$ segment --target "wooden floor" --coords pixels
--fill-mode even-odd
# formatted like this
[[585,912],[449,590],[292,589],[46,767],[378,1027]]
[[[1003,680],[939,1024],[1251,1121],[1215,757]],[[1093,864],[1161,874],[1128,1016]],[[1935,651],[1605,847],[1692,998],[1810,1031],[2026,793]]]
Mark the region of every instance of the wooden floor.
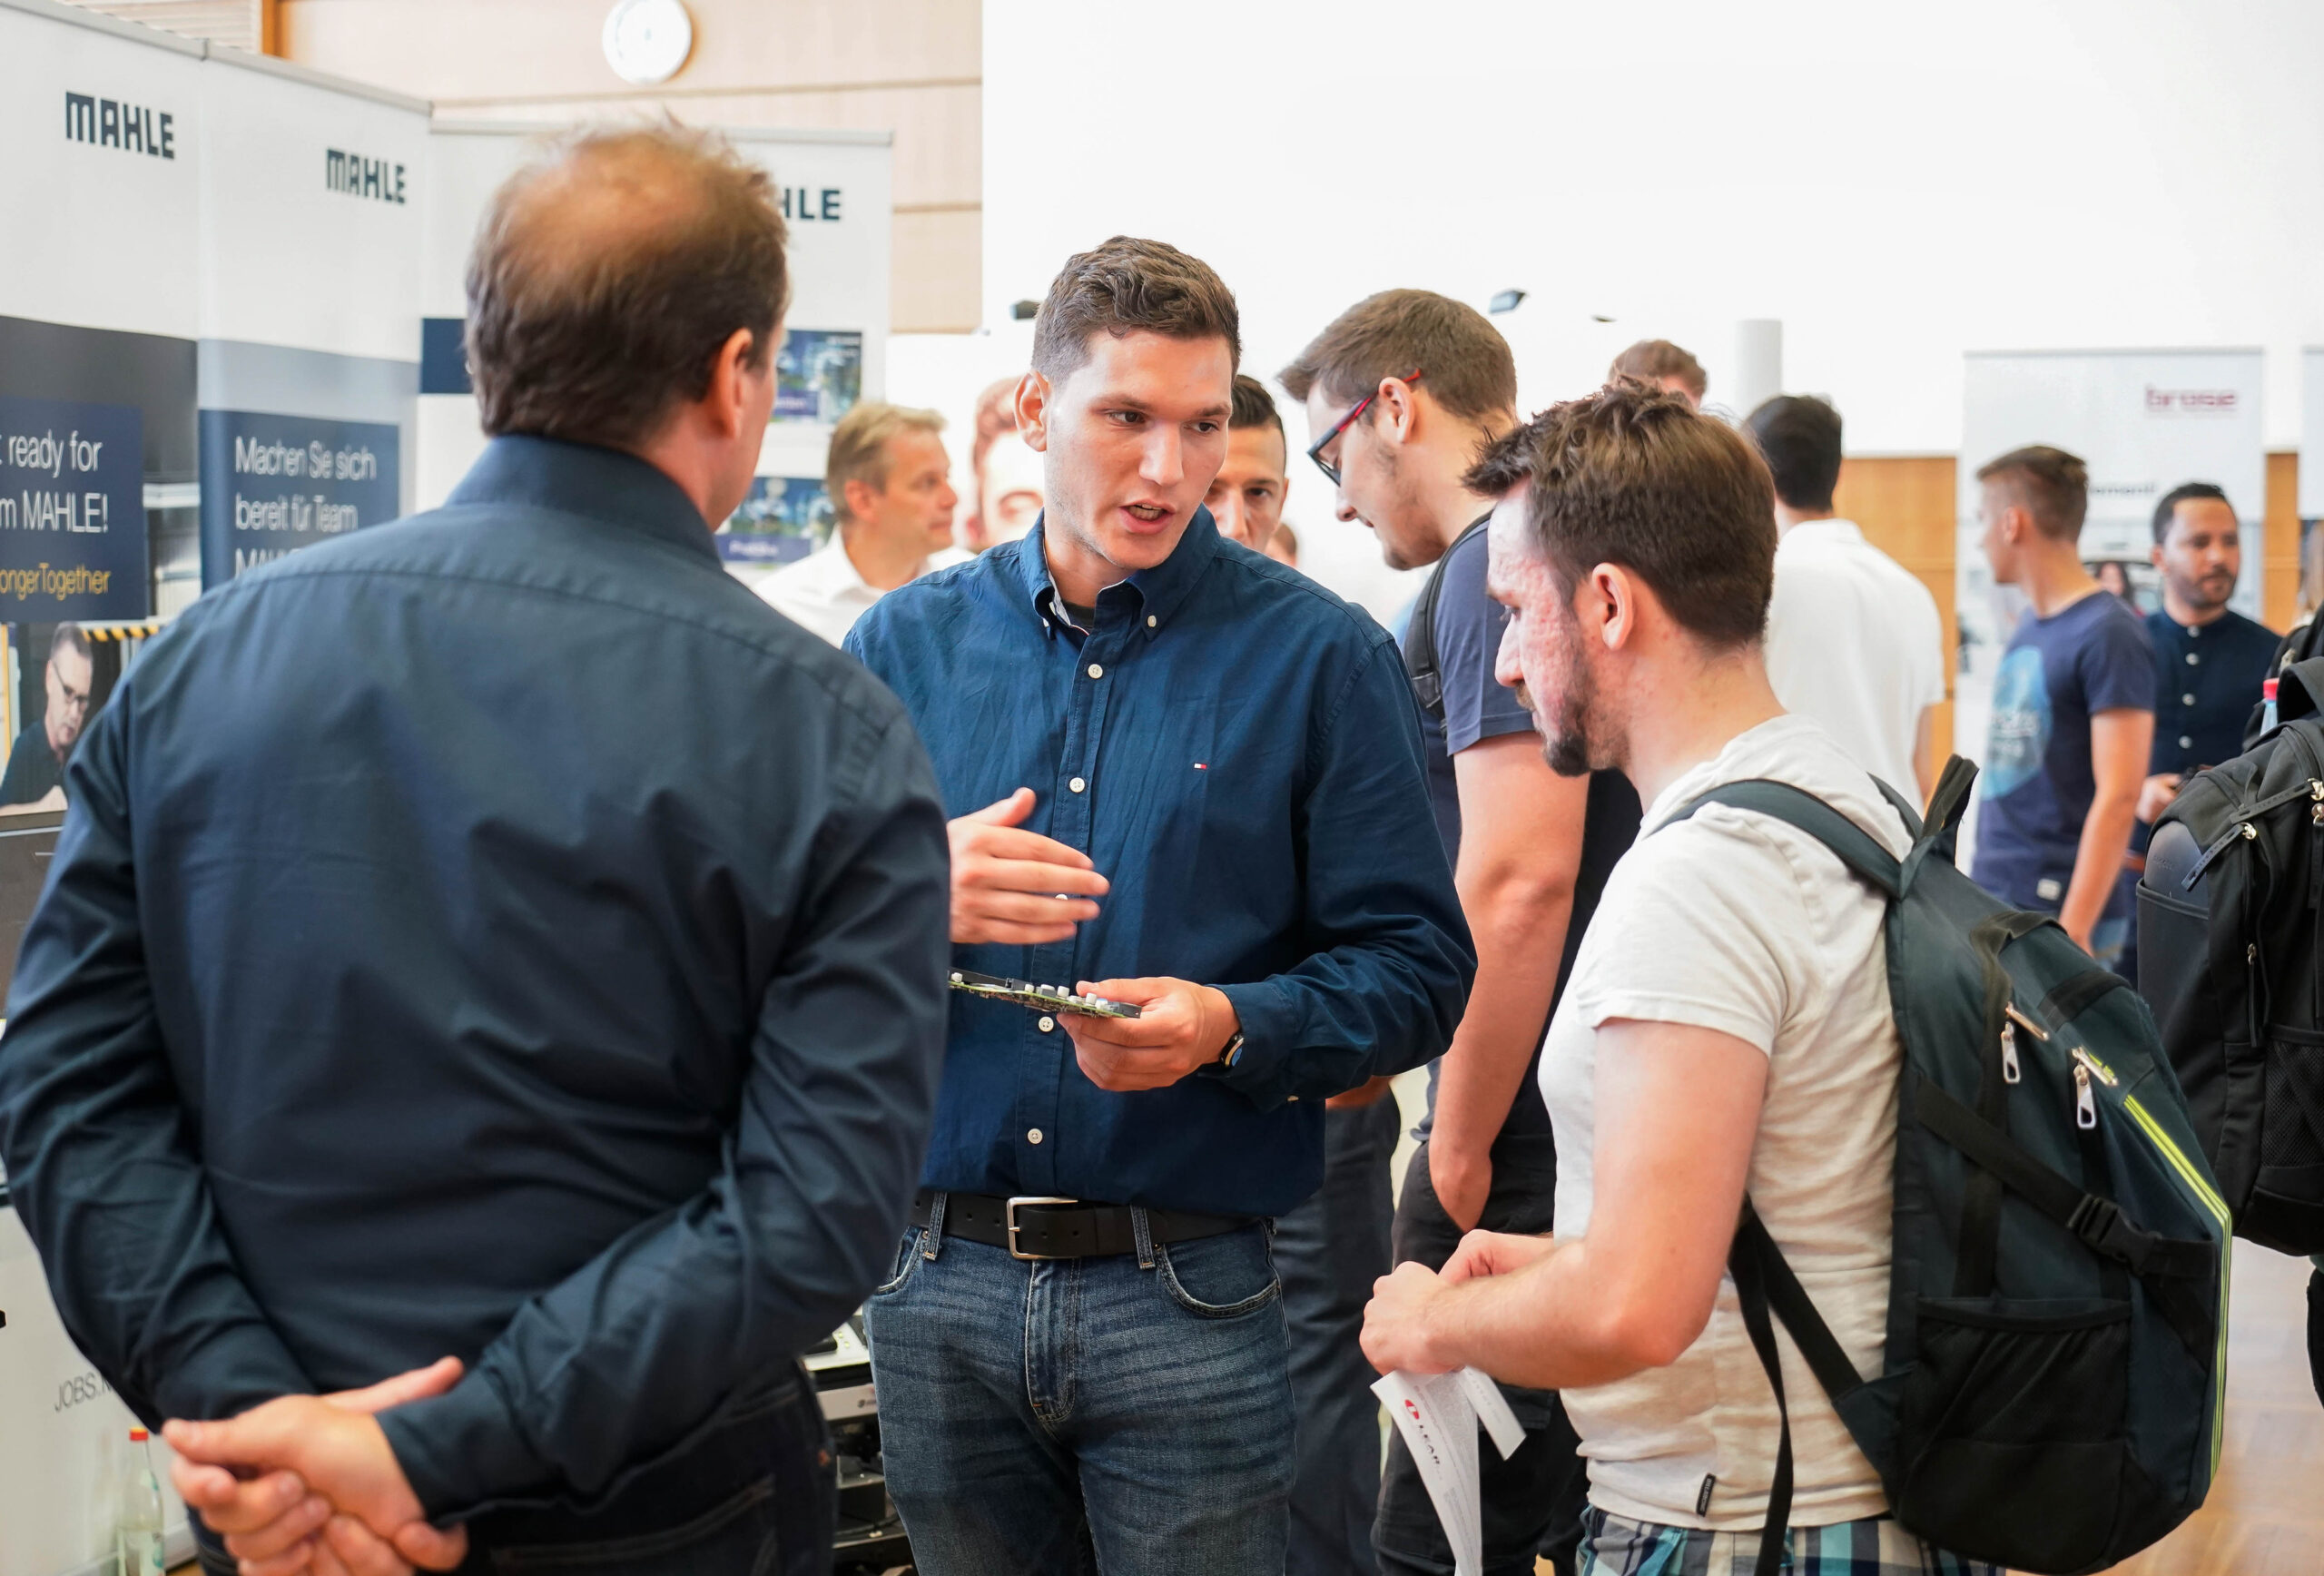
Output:
[[2309,1265],[2240,1242],[2235,1245],[2226,1433],[2220,1474],[2204,1507],[2163,1542],[2112,1570],[2119,1576],[2324,1576],[2324,1413],[2310,1379],[2305,1347],[2305,1294]]

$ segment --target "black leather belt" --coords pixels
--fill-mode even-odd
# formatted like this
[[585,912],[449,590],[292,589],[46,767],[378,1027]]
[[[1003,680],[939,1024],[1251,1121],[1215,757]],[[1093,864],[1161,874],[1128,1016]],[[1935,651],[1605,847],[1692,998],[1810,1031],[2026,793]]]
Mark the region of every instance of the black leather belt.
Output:
[[[952,1192],[947,1195],[942,1234],[1007,1249],[1019,1260],[1042,1260],[1122,1255],[1138,1250],[1130,1206],[1085,1204],[1078,1200],[1043,1197],[1000,1197]],[[1147,1208],[1149,1241],[1156,1244],[1185,1242],[1224,1235],[1256,1223],[1256,1218]],[[927,1226],[937,1193],[923,1190],[915,1197],[911,1220],[914,1226]]]

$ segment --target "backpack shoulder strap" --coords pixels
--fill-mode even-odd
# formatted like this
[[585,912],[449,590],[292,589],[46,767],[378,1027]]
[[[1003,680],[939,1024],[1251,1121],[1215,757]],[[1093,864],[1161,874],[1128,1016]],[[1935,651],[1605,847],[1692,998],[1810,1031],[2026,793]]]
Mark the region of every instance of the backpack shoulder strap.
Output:
[[1785,1325],[1820,1385],[1836,1404],[1865,1383],[1816,1308],[1747,1197],[1728,1259],[1747,1333],[1777,1400],[1780,1433],[1777,1467],[1754,1568],[1754,1576],[1777,1576],[1785,1562],[1785,1542],[1793,1491],[1792,1452],[1787,1402],[1769,1312]]
[[1422,710],[1442,726],[1446,719],[1443,681],[1438,661],[1434,630],[1435,613],[1444,579],[1456,551],[1489,525],[1489,517],[1471,524],[1441,556],[1413,606],[1401,649],[1415,697]]
[[1720,804],[1773,817],[1817,840],[1859,879],[1894,901],[1904,891],[1901,862],[1852,820],[1817,796],[1790,784],[1771,780],[1757,779],[1726,783],[1707,792],[1681,807],[1665,825],[1687,819],[1706,804]]

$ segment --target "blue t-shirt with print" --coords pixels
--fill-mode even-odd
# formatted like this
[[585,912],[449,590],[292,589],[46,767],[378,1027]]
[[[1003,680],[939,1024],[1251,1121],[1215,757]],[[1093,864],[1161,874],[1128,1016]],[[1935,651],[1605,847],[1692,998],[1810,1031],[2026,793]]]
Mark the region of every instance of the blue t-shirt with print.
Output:
[[[2156,670],[2152,641],[2140,617],[2119,598],[2097,590],[2049,617],[2024,616],[1995,672],[1973,874],[1978,884],[2016,906],[2055,912],[2070,886],[2083,828],[2095,793],[2090,719],[2097,713],[2118,709],[2153,710]],[[2129,912],[2128,887],[2119,882],[2104,914],[2110,918]]]

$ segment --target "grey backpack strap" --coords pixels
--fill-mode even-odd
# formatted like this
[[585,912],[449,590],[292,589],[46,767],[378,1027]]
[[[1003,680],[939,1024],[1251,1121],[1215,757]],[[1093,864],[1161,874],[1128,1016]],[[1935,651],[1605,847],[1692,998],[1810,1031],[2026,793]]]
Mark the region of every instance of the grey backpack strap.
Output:
[[1417,704],[1442,727],[1446,721],[1442,676],[1435,643],[1435,611],[1452,559],[1460,547],[1491,523],[1489,516],[1469,526],[1441,556],[1413,606],[1406,625],[1402,652]]
[[1687,819],[1706,804],[1721,804],[1770,816],[1818,841],[1855,875],[1892,901],[1902,895],[1903,875],[1900,862],[1852,820],[1819,798],[1792,785],[1771,780],[1744,780],[1718,786],[1682,806],[1666,824]]

